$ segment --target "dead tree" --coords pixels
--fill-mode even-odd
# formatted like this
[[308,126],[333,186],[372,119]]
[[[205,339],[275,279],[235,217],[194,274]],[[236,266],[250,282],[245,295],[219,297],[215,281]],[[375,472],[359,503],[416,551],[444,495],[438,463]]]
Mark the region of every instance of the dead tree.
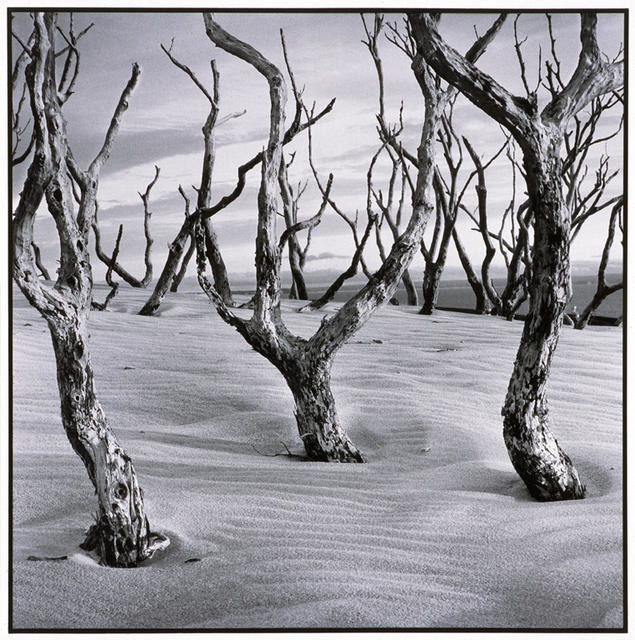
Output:
[[[143,498],[131,460],[124,452],[109,426],[96,394],[88,341],[88,320],[92,295],[92,278],[88,239],[95,210],[100,171],[109,155],[130,97],[138,81],[140,68],[134,63],[131,77],[121,95],[101,148],[87,170],[81,169],[75,161],[67,140],[66,123],[62,113],[63,96],[56,81],[55,49],[56,13],[33,12],[33,44],[26,50],[30,59],[26,72],[33,122],[34,152],[11,226],[14,280],[31,304],[45,318],[50,331],[55,355],[63,425],[72,447],[82,460],[97,494],[98,505],[97,522],[90,529],[84,548],[96,548],[102,563],[112,567],[134,566],[168,544],[166,537],[152,533],[145,511]],[[60,243],[60,265],[55,286],[44,285],[36,276],[32,249],[33,225],[36,212],[43,200],[55,221]],[[81,190],[81,204],[75,210],[69,171]],[[75,51],[75,44],[67,38],[67,44]]]
[[123,232],[123,224],[120,224],[112,256],[112,261],[107,270],[105,277],[106,282],[111,288],[106,297],[104,303],[99,303],[93,298],[91,301],[91,308],[101,311],[105,311],[113,298],[116,296],[120,284],[112,279],[113,266],[119,253],[121,240]]
[[592,313],[597,310],[602,303],[607,297],[616,292],[623,289],[624,284],[623,281],[612,285],[608,285],[606,279],[606,269],[608,264],[610,252],[614,240],[616,225],[619,219],[620,230],[622,230],[621,213],[624,202],[623,197],[620,197],[613,207],[609,219],[607,237],[604,245],[600,263],[598,268],[597,287],[592,299],[587,305],[579,316],[577,315],[572,318],[576,329],[584,329],[588,323]]
[[[211,181],[216,152],[214,129],[230,119],[244,115],[245,111],[230,114],[218,121],[220,94],[220,77],[214,60],[210,61],[212,76],[212,94],[208,91],[190,68],[177,60],[172,53],[172,43],[169,49],[161,44],[161,48],[175,66],[185,72],[205,97],[210,104],[210,110],[202,130],[204,141],[204,149],[201,182],[197,192],[197,209],[210,208],[212,200],[212,185]],[[234,306],[233,298],[226,267],[220,249],[217,236],[210,218],[205,218],[204,225],[207,248],[207,254],[213,274],[216,289],[228,306]]]
[[[364,252],[372,227],[375,223],[374,218],[367,225],[360,240],[358,229],[359,213],[357,209],[354,216],[347,214],[335,201],[330,195],[330,189],[333,179],[333,173],[329,174],[328,185],[325,187],[321,180],[313,159],[312,127],[308,126],[308,161],[315,182],[324,200],[329,206],[346,224],[350,229],[355,249],[349,265],[342,273],[337,276],[333,282],[319,298],[302,307],[297,311],[301,312],[319,309],[332,300],[345,282],[357,274],[360,267],[365,275],[369,280],[372,276],[364,258]],[[309,122],[313,113],[305,109],[306,116]],[[295,93],[296,101],[300,99]]]
[[[195,251],[195,241],[194,232],[192,228],[190,239],[190,242],[187,250],[181,261],[181,265],[173,277],[169,292],[176,293],[180,285],[186,274],[189,263]],[[179,192],[183,198],[185,203],[184,213],[186,221],[190,214],[191,202],[185,193],[181,185],[179,185]]]
[[[390,34],[386,37],[411,60],[414,73],[419,85],[428,84],[430,91],[436,91],[446,110],[439,123],[438,138],[442,146],[448,177],[447,181],[442,178],[441,166],[436,166],[434,183],[436,202],[436,217],[430,247],[422,240],[421,249],[426,265],[424,273],[422,314],[430,314],[436,305],[442,272],[445,266],[450,238],[454,240],[459,256],[477,300],[476,307],[479,312],[485,312],[488,308],[484,288],[474,270],[456,229],[456,221],[461,202],[468,186],[476,172],[472,172],[460,189],[457,180],[462,159],[461,143],[452,126],[452,107],[458,92],[453,86],[442,88],[440,80],[417,53],[417,47],[410,21],[405,19],[405,33],[401,31],[396,23],[388,24]],[[376,20],[373,38],[367,28],[366,32],[372,45],[370,49],[380,78],[380,111],[377,117],[379,125],[378,130],[381,139],[391,146],[399,155],[403,162],[407,161],[416,167],[418,162],[415,156],[402,147],[398,140],[403,128],[401,113],[398,126],[389,126],[385,121],[383,107],[383,79],[376,49],[377,34],[381,27]],[[502,13],[483,37],[478,39],[466,53],[466,58],[474,63],[482,54],[488,43],[500,29],[506,17]],[[455,161],[452,151],[453,141],[459,149],[459,157]],[[499,151],[492,160],[498,156]]]
[[[320,309],[332,301],[345,282],[357,275],[360,265],[366,277],[370,279],[372,275],[369,270],[364,259],[364,251],[370,237],[373,228],[378,228],[378,217],[372,210],[371,194],[373,193],[372,182],[373,167],[378,157],[386,146],[382,144],[370,161],[367,177],[367,223],[360,239],[357,230],[359,219],[359,210],[355,211],[354,217],[347,215],[330,196],[333,179],[333,173],[329,174],[328,182],[326,188],[322,184],[313,161],[311,127],[308,131],[308,153],[309,163],[316,183],[323,196],[323,208],[326,203],[344,220],[351,230],[355,249],[349,265],[345,270],[338,275],[321,296],[300,308],[298,312],[314,311]],[[383,246],[378,238],[381,260],[385,260],[385,252],[383,252]]]
[[247,320],[234,315],[224,304],[205,275],[204,241],[200,225],[197,231],[199,282],[223,319],[237,330],[253,348],[270,361],[283,375],[293,395],[298,429],[308,456],[315,460],[350,462],[363,462],[362,455],[345,433],[338,418],[330,384],[330,373],[333,360],[338,350],[368,319],[378,306],[391,298],[404,272],[417,250],[427,221],[433,208],[428,195],[431,189],[434,160],[434,138],[442,108],[435,93],[422,86],[426,107],[418,155],[418,173],[413,195],[412,214],[405,230],[394,244],[382,265],[365,286],[336,312],[324,318],[315,334],[308,340],[292,334],[283,322],[280,306],[280,243],[275,230],[278,178],[282,155],[286,93],[286,84],[281,71],[251,46],[239,40],[220,27],[209,13],[204,13],[207,36],[219,47],[253,66],[268,82],[271,107],[268,143],[264,154],[258,202],[258,231],[256,241],[256,272],[257,284],[252,317]]
[[[389,158],[392,166],[386,203],[381,196],[372,190],[371,178],[374,161],[370,165],[367,177],[367,192],[372,195],[381,213],[377,218],[376,229],[376,238],[381,260],[385,260],[386,255],[381,236],[381,228],[385,220],[395,242],[401,232],[401,221],[405,196],[406,178],[403,166],[404,161],[402,157],[403,149],[397,145],[397,139],[403,129],[402,114],[400,110],[400,121],[398,126],[391,126],[386,122],[385,109],[385,85],[382,59],[379,53],[378,42],[384,26],[384,16],[380,14],[375,14],[372,29],[367,26],[364,14],[360,14],[366,37],[362,42],[368,49],[374,64],[378,81],[378,112],[376,116],[378,124],[378,135],[383,144],[378,153],[385,151]],[[408,268],[402,276],[402,283],[406,292],[407,304],[413,306],[418,305],[418,298],[416,289]],[[401,194],[397,210],[393,216],[392,207],[397,176],[401,177]],[[366,207],[370,211],[370,202]]]
[[[22,163],[29,157],[33,149],[35,141],[31,117],[24,123],[23,118],[28,107],[27,82],[22,78],[29,59],[28,51],[32,44],[32,35],[25,46],[21,43],[22,49],[16,57],[12,67],[11,82],[13,96],[19,95],[18,102],[12,104],[11,125],[12,142],[10,152],[10,160],[12,168]],[[79,53],[76,46],[78,42],[94,25],[90,24],[79,33],[75,33],[73,12],[69,14],[69,35],[60,32],[68,44],[54,54],[56,58],[64,56],[63,71],[58,87],[58,92],[62,103],[66,102],[72,94],[73,87],[79,71]],[[50,280],[50,274],[42,261],[40,248],[36,243],[32,241],[32,247],[36,266],[45,280]],[[21,89],[17,90],[19,84],[21,84]],[[24,145],[25,137],[28,142]]]
[[[507,157],[510,162],[512,173],[512,192],[509,204],[503,213],[497,237],[493,233],[488,234],[497,241],[500,252],[504,259],[507,271],[505,284],[500,296],[500,314],[509,321],[513,320],[517,311],[528,298],[531,269],[530,246],[530,227],[532,216],[530,202],[527,198],[517,206],[516,201],[516,189],[518,169],[514,144],[507,149]],[[504,238],[506,226],[510,228],[509,239]],[[480,230],[482,236],[487,229]]]
[[[476,274],[462,244],[456,226],[459,210],[469,211],[464,204],[464,198],[473,178],[477,177],[476,191],[478,200],[479,219],[486,217],[486,196],[485,171],[494,162],[507,146],[507,140],[484,164],[474,150],[466,137],[459,138],[454,129],[452,103],[444,116],[438,137],[442,147],[445,164],[445,172],[441,172],[439,163],[435,169],[436,219],[433,236],[428,248],[423,241],[421,249],[426,265],[424,274],[423,291],[424,303],[419,313],[430,315],[436,306],[441,276],[445,266],[450,240],[453,239],[460,259],[476,297],[476,312],[481,313],[489,313],[493,304],[495,310],[499,301],[489,274],[489,269],[495,250],[490,247],[482,264],[480,279]],[[463,157],[463,145],[466,149],[476,166],[460,183],[459,178]]]
[[[284,157],[280,167],[279,184],[283,213],[287,232],[288,256],[292,279],[292,283],[289,295],[290,299],[309,300],[304,274],[304,268],[309,247],[311,242],[313,229],[320,223],[327,203],[327,197],[330,192],[333,176],[329,176],[326,192],[327,196],[323,200],[317,214],[303,223],[298,220],[299,206],[299,201],[306,189],[307,183],[297,185],[295,189],[289,184],[288,169],[293,160],[294,156],[289,162],[285,162]],[[299,230],[306,230],[307,234],[303,248],[298,238]]]
[[[386,252],[382,236],[382,230],[384,222],[388,227],[394,243],[402,232],[402,224],[408,181],[402,159],[394,154],[384,141],[373,159],[367,173],[367,216],[369,220],[375,218],[376,242],[382,263],[386,258]],[[392,166],[386,197],[381,189],[375,190],[373,184],[373,169],[374,161],[384,150]],[[416,288],[408,269],[406,269],[401,281],[406,293],[406,304],[413,306],[418,306],[418,298]],[[373,213],[373,201],[378,210],[378,215]],[[397,182],[399,182],[399,196],[397,197]]]
[[144,226],[145,246],[144,255],[145,271],[144,275],[141,279],[137,279],[131,274],[118,262],[114,253],[110,257],[105,253],[101,245],[101,236],[98,219],[97,207],[93,219],[92,227],[94,238],[95,248],[95,252],[98,258],[105,264],[112,273],[112,270],[131,286],[135,288],[146,288],[152,279],[153,271],[153,266],[151,260],[151,248],[153,244],[153,239],[150,232],[150,221],[152,214],[149,207],[151,190],[155,185],[158,180],[160,172],[159,167],[155,165],[155,174],[152,180],[148,184],[144,193],[138,192],[144,208]]
[[561,147],[571,118],[600,95],[618,90],[623,84],[623,63],[603,61],[597,42],[596,30],[597,16],[593,13],[582,13],[580,34],[581,48],[577,66],[571,77],[542,110],[538,110],[537,89],[529,90],[521,55],[521,73],[528,97],[514,96],[445,43],[438,33],[435,17],[428,14],[410,12],[410,16],[419,51],[440,76],[460,90],[467,98],[511,133],[522,150],[528,193],[533,214],[534,233],[530,306],[503,410],[504,438],[512,463],[534,497],[539,500],[553,500],[583,498],[585,490],[571,461],[558,444],[550,430],[546,394],[553,353],[557,345],[565,308],[570,296],[570,277],[569,254],[571,218],[563,193]]
[[[152,315],[157,312],[168,290],[174,279],[196,225],[200,219],[204,220],[210,218],[226,208],[241,195],[245,187],[247,174],[262,162],[265,153],[261,151],[246,162],[237,168],[237,183],[232,191],[218,200],[215,204],[203,208],[199,208],[186,218],[175,238],[168,246],[168,255],[162,271],[158,279],[153,292],[140,311],[139,315]],[[291,125],[284,134],[283,144],[288,144],[296,135],[315,123],[332,110],[336,99],[334,99],[317,114],[312,114],[303,124],[299,117],[295,117]]]
[[[436,307],[439,293],[441,277],[446,263],[450,240],[457,235],[456,224],[459,208],[466,189],[458,190],[458,177],[463,158],[462,150],[460,142],[454,133],[452,125],[452,105],[450,105],[450,113],[442,117],[443,124],[438,133],[438,139],[442,146],[448,177],[447,183],[443,178],[438,164],[435,169],[434,186],[435,193],[436,211],[435,224],[431,240],[427,246],[424,238],[421,244],[421,252],[424,258],[425,265],[422,290],[423,302],[420,313],[426,315],[430,315]],[[454,157],[453,150],[456,146],[458,150],[458,158]],[[473,179],[472,174],[468,180]]]
[[[574,115],[564,136],[564,155],[562,163],[562,175],[566,204],[571,214],[571,243],[575,240],[583,226],[590,218],[616,203],[619,199],[618,195],[607,197],[606,190],[619,171],[609,171],[609,157],[603,154],[597,160],[597,168],[592,175],[589,170],[589,154],[597,145],[606,143],[620,133],[624,117],[612,132],[600,134],[598,125],[605,114],[624,101],[618,91],[595,98],[590,104],[589,108]],[[532,211],[527,199],[516,206],[516,173],[524,174],[516,158],[513,144],[506,153],[512,168],[512,195],[509,206],[504,212],[498,232],[489,229],[487,217],[482,218],[463,208],[474,222],[484,241],[487,255],[498,249],[505,260],[507,272],[505,287],[499,295],[492,286],[489,290],[495,297],[489,296],[494,304],[500,301],[500,313],[510,321],[527,298],[531,273],[531,231]],[[546,14],[550,40],[549,59],[545,60],[546,79],[542,84],[553,98],[564,88],[564,83],[552,25],[551,16]],[[518,15],[514,23],[514,38],[516,55],[522,60],[522,43],[519,39],[517,26]]]
[[[308,180],[304,185],[300,184],[294,189],[289,182],[288,170],[295,157],[295,153],[293,153],[288,163],[282,162],[279,178],[280,191],[286,227],[289,231],[288,238],[288,256],[292,279],[292,283],[289,295],[290,299],[309,300],[304,274],[307,254],[311,243],[313,230],[321,221],[321,217],[326,205],[326,201],[324,197],[318,214],[306,226],[307,234],[303,248],[297,236],[298,230],[290,232],[298,223],[299,202],[308,184]],[[291,85],[295,101],[295,112],[294,121],[299,122],[303,112],[302,92],[298,89],[288,57],[283,31],[281,29],[280,34],[285,64]],[[327,190],[329,194],[332,182],[330,175]]]

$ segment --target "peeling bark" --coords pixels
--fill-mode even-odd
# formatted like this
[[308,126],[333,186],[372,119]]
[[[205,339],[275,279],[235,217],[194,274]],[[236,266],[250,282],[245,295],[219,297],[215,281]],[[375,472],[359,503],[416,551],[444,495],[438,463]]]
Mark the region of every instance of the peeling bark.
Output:
[[295,413],[299,434],[309,458],[320,461],[351,462],[365,462],[361,452],[356,448],[342,429],[336,410],[330,383],[330,362],[308,363],[298,359],[290,369],[292,374],[286,373],[285,378],[293,395],[296,409]]
[[558,129],[546,128],[536,136],[537,147],[534,153],[525,153],[525,166],[531,203],[535,217],[530,306],[502,413],[504,439],[513,465],[527,486],[531,495],[538,500],[558,500],[584,498],[585,490],[570,459],[559,446],[550,429],[546,393],[552,357],[557,345],[565,308],[570,297],[570,271],[569,260],[570,214],[563,201],[560,164],[561,133]]
[[151,532],[144,507],[142,495],[131,460],[122,449],[110,428],[95,394],[93,374],[88,348],[88,338],[85,320],[76,318],[66,323],[47,317],[51,333],[56,360],[58,388],[60,393],[62,422],[71,445],[83,462],[97,494],[98,512],[96,524],[92,527],[83,546],[87,549],[95,548],[103,564],[114,567],[133,567],[151,556],[157,550],[168,546],[167,538]]

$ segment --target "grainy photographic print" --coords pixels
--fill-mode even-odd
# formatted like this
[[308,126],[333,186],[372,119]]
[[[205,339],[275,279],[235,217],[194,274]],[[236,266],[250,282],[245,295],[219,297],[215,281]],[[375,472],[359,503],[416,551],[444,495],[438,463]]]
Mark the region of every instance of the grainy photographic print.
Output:
[[499,10],[355,9],[338,10],[70,9],[14,7],[8,10],[9,307],[10,383],[9,631],[216,631],[381,630],[624,631],[624,377],[625,83],[626,11]]

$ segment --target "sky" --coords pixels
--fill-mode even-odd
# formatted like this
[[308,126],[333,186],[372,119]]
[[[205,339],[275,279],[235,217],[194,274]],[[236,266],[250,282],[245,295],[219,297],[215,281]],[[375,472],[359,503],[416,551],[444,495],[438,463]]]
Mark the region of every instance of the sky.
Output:
[[[209,110],[205,98],[188,77],[171,63],[159,47],[173,42],[173,55],[192,68],[206,86],[211,87],[210,59],[215,58],[220,75],[220,116],[244,110],[246,114],[219,127],[213,189],[214,201],[234,189],[237,168],[266,144],[269,106],[266,82],[252,67],[216,48],[207,38],[200,13],[122,12],[76,13],[76,29],[95,24],[81,41],[81,69],[74,93],[64,109],[74,156],[86,167],[99,148],[120,94],[129,77],[132,63],[137,61],[143,71],[109,160],[102,170],[99,192],[100,224],[104,249],[111,252],[120,222],[125,226],[119,262],[135,275],[143,275],[143,209],[139,195],[154,176],[154,164],[162,170],[151,196],[154,273],[162,268],[169,242],[175,237],[183,218],[183,202],[176,189],[181,184],[195,202],[194,186],[200,182],[203,141],[201,129]],[[334,173],[333,198],[351,218],[358,210],[360,235],[366,220],[366,170],[376,148],[377,78],[364,38],[363,24],[358,13],[268,13],[216,13],[216,19],[224,28],[255,47],[280,68],[284,67],[279,34],[283,28],[293,71],[309,108],[314,102],[318,111],[335,96],[335,109],[313,127],[314,162],[323,180]],[[252,171],[241,198],[212,219],[231,278],[253,273],[259,169]],[[387,119],[395,123],[403,100],[404,146],[415,153],[423,119],[423,101],[406,56],[384,39],[379,43],[385,71]],[[349,227],[329,208],[314,233],[306,270],[343,269],[348,265],[353,245]],[[516,95],[524,93],[513,45],[513,16],[508,20],[478,65]],[[458,99],[455,111],[456,133],[467,136],[480,156],[488,159],[505,140],[500,128],[464,99]],[[474,42],[474,29],[483,34],[497,14],[445,14],[439,30],[450,44],[463,52]],[[535,84],[539,48],[545,55],[549,48],[545,16],[525,13],[518,21],[530,84]],[[314,215],[321,203],[307,164],[307,134],[300,134],[284,151],[297,154],[289,172],[292,184],[310,181],[300,204],[300,219]],[[503,157],[488,170],[487,181],[491,228],[497,228],[510,196],[511,172]],[[577,62],[579,18],[576,14],[555,14],[553,20],[565,78],[569,76]],[[599,261],[606,230],[608,212],[588,225],[572,247],[573,261]],[[612,58],[623,39],[622,14],[599,14],[599,36],[601,48]],[[45,262],[53,273],[58,247],[51,218],[43,213],[37,220],[36,234]],[[463,213],[456,225],[476,266],[484,254],[482,239]],[[597,151],[611,154],[611,167],[621,168],[623,142],[620,136]],[[26,162],[14,173],[14,204],[24,179]],[[28,15],[16,16],[14,30],[28,36]],[[366,256],[371,267],[380,265],[376,247],[370,243]],[[620,121],[616,110],[602,126],[607,133]],[[375,187],[386,189],[386,169],[380,166]],[[416,256],[412,272],[419,280],[423,269],[423,258]],[[465,199],[469,209],[476,205],[476,192],[470,186]],[[106,268],[94,259],[95,279],[102,279]],[[453,246],[447,259],[450,268],[460,265]],[[386,14],[387,21],[401,22],[402,14]],[[621,249],[617,241],[611,256],[619,261]],[[610,193],[618,193],[623,186],[619,177]],[[286,112],[290,123],[294,107],[291,99]],[[462,176],[473,169],[466,157]],[[60,25],[67,26],[67,16],[60,14]]]

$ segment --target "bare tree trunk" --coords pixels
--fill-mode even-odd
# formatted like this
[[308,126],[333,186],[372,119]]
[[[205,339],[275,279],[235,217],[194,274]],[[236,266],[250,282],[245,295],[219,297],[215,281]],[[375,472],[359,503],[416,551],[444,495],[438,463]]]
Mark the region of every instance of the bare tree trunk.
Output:
[[570,296],[570,273],[569,260],[570,214],[562,195],[560,156],[561,134],[556,128],[545,128],[542,132],[538,132],[535,151],[525,150],[525,167],[530,198],[535,220],[532,262],[533,267],[530,306],[503,410],[504,439],[512,462],[533,497],[539,500],[558,500],[584,497],[585,490],[569,458],[559,446],[549,427],[546,392],[552,357],[557,345],[565,308]]
[[604,300],[609,296],[623,288],[623,281],[609,286],[606,281],[606,269],[608,264],[611,248],[613,244],[617,219],[624,203],[623,196],[620,196],[613,208],[609,220],[607,238],[604,246],[600,263],[598,269],[597,286],[593,298],[585,308],[581,314],[573,319],[574,328],[580,330],[584,329],[588,323],[592,313],[597,310]]
[[[109,155],[130,97],[136,86],[140,72],[138,65],[134,63],[131,77],[122,93],[101,148],[85,172],[74,161],[69,147],[59,91],[55,78],[55,53],[56,13],[33,11],[34,41],[26,74],[31,100],[35,146],[33,157],[12,222],[13,276],[24,295],[46,320],[51,334],[56,361],[62,420],[68,438],[85,465],[98,497],[97,522],[90,531],[84,548],[97,548],[102,563],[116,567],[134,566],[170,543],[166,537],[151,534],[140,489],[130,460],[121,448],[108,426],[103,412],[96,398],[88,345],[87,323],[92,296],[93,279],[88,244],[89,231],[94,220],[100,171]],[[47,285],[35,277],[35,262],[32,249],[34,218],[44,199],[49,212],[54,219],[60,244],[60,262],[56,286]],[[69,172],[81,190],[78,211],[74,207]]]
[[93,373],[89,355],[87,330],[85,320],[65,323],[54,317],[47,317],[56,358],[58,387],[60,395],[62,422],[68,438],[73,448],[83,461],[96,492],[99,506],[96,524],[92,527],[83,546],[88,549],[96,548],[101,559],[107,566],[122,567],[135,566],[165,544],[165,538],[151,533],[145,512],[142,496],[131,461],[119,444],[111,430],[95,394]]
[[424,273],[422,292],[423,298],[423,305],[419,312],[420,314],[431,315],[436,307],[439,292],[440,280],[445,265],[432,260],[426,261]]
[[488,314],[491,308],[482,283],[478,277],[472,265],[466,250],[455,227],[452,229],[452,235],[459,258],[465,272],[467,280],[471,287],[476,298],[475,311],[481,314]]
[[475,105],[510,131],[522,149],[529,198],[534,217],[530,306],[503,410],[504,436],[512,463],[534,497],[540,500],[559,500],[585,497],[585,490],[568,456],[560,449],[549,427],[546,387],[550,372],[552,355],[556,347],[570,290],[569,250],[571,226],[571,215],[562,194],[562,162],[560,156],[563,138],[571,118],[600,95],[615,91],[623,86],[624,60],[611,62],[601,54],[597,39],[597,14],[590,12],[580,14],[580,51],[577,65],[569,81],[560,83],[560,89],[553,88],[551,101],[539,113],[536,90],[530,93],[525,74],[525,67],[517,43],[517,51],[527,96],[522,98],[513,95],[443,41],[436,28],[437,17],[409,11],[418,50],[441,77],[456,87]]
[[362,455],[349,439],[340,424],[331,390],[330,379],[330,361],[308,362],[304,359],[298,359],[284,374],[295,401],[295,415],[300,436],[309,458],[319,461],[350,462],[364,462]]
[[195,250],[195,244],[193,234],[188,248],[182,260],[181,265],[178,271],[174,276],[170,288],[170,292],[176,293],[186,274],[189,263],[190,262]]
[[290,238],[289,243],[289,258],[293,281],[290,293],[290,299],[309,300],[304,274],[299,263],[297,251],[297,242],[292,242]]
[[500,312],[508,321],[512,321],[516,312],[528,297],[528,282],[530,278],[529,257],[529,225],[533,215],[528,200],[526,205],[521,205],[517,214],[519,226],[518,236],[508,265],[506,283],[500,298]]
[[415,284],[412,279],[408,269],[406,269],[402,277],[401,281],[403,285],[406,292],[407,300],[407,304],[411,306],[418,306],[418,297]]
[[168,256],[165,263],[162,271],[158,279],[153,292],[143,307],[139,312],[139,315],[149,316],[154,314],[159,308],[173,280],[191,234],[191,230],[195,220],[194,214],[185,220],[175,239],[169,246]]
[[45,280],[51,280],[50,275],[48,271],[44,265],[41,259],[41,253],[38,245],[33,241],[31,244],[34,256],[35,263],[40,272],[42,276]]
[[211,267],[216,289],[227,306],[234,306],[234,302],[227,272],[225,264],[221,254],[216,233],[209,218],[204,219],[206,246],[206,251]]

